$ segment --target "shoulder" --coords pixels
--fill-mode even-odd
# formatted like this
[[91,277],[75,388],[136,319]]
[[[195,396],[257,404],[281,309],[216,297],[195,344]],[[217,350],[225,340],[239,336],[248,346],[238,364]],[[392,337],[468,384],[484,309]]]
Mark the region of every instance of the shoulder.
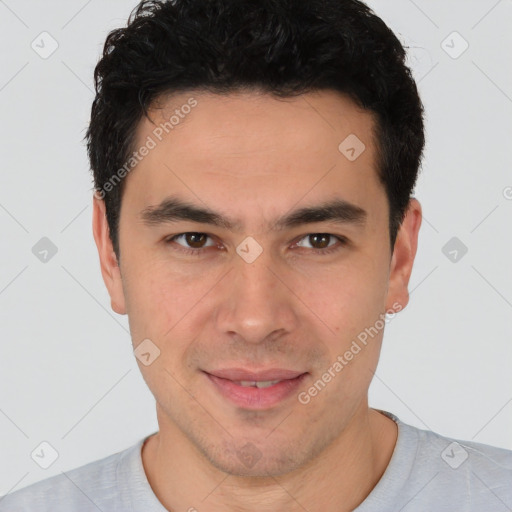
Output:
[[122,451],[79,467],[42,480],[10,493],[0,498],[0,512],[42,512],[77,511],[84,512],[114,509],[108,507],[114,503],[117,496],[117,470],[120,460],[129,454],[138,445],[135,445]]
[[443,511],[472,512],[512,510],[512,451],[485,444],[448,437],[430,430],[425,430],[403,422],[390,412],[378,410],[398,423],[398,438],[390,461],[382,477],[364,502],[357,508],[357,512],[394,512],[398,510],[420,512]]
[[446,467],[452,470],[485,470],[501,472],[508,477],[512,469],[512,451],[507,449],[501,448],[486,444],[447,437],[435,432],[415,428],[418,436],[418,450],[417,457],[418,459],[435,457],[437,459],[444,462]]
[[428,494],[442,496],[446,499],[455,499],[459,510],[479,510],[483,507],[494,510],[501,510],[501,507],[512,507],[512,451],[497,447],[480,443],[452,438],[430,431],[409,426],[405,428],[413,429],[418,441],[414,466],[411,477],[418,485],[422,484],[429,488]]

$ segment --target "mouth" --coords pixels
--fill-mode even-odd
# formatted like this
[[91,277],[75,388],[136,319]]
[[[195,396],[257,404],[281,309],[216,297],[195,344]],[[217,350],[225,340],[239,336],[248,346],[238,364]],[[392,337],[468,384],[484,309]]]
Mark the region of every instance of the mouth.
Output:
[[308,373],[284,369],[270,369],[257,372],[236,368],[213,370],[209,372],[203,372],[209,380],[217,394],[231,403],[245,409],[260,410],[272,408],[283,402],[297,392]]

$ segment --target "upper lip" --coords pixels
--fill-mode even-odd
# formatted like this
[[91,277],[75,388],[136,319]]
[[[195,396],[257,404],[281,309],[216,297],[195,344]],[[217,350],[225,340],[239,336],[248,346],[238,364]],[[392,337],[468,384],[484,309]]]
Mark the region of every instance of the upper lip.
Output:
[[205,372],[214,376],[234,381],[256,381],[254,382],[281,380],[286,380],[293,379],[307,372],[296,371],[287,369],[275,368],[258,371],[253,371],[240,368],[226,368]]

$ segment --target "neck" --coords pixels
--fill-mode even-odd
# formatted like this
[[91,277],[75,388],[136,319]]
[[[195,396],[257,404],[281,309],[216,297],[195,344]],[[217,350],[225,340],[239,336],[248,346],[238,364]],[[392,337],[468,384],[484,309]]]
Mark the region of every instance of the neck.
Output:
[[353,510],[366,498],[382,476],[390,460],[396,443],[398,430],[395,422],[382,414],[369,408],[365,402],[352,418],[343,433],[317,457],[301,468],[278,477],[240,477],[224,473],[216,468],[200,454],[181,431],[166,424],[164,430],[159,420],[161,430],[145,442],[142,448],[142,459],[147,478],[157,498],[170,511],[186,510],[208,512],[221,510],[243,512],[273,512],[280,509],[295,512],[320,509],[324,512],[343,512]]

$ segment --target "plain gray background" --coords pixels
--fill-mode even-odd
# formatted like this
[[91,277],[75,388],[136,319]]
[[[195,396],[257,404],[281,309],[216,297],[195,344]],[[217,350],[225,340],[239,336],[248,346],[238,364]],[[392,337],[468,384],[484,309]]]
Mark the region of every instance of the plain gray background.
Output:
[[[118,0],[60,1],[0,0],[0,37],[2,45],[0,73],[1,142],[0,205],[0,306],[2,337],[0,352],[0,495],[121,450],[157,429],[154,400],[140,374],[131,347],[127,318],[111,311],[109,298],[103,283],[91,229],[92,182],[83,142],[93,96],[93,71],[108,31],[124,24],[136,1]],[[510,153],[512,129],[511,0],[450,1],[438,2],[400,0],[368,2],[410,49],[409,58],[426,110],[427,148],[416,192],[425,212],[415,267],[411,278],[411,303],[386,326],[381,360],[370,390],[370,406],[391,411],[405,422],[458,439],[471,440],[512,449],[512,335],[512,178]],[[48,469],[42,469],[30,455],[45,440],[58,452],[58,457]],[[44,263],[32,251],[43,236],[51,240],[58,251]],[[52,39],[59,43],[55,53],[43,59],[40,52],[51,50]],[[39,44],[38,54],[30,45]]]

